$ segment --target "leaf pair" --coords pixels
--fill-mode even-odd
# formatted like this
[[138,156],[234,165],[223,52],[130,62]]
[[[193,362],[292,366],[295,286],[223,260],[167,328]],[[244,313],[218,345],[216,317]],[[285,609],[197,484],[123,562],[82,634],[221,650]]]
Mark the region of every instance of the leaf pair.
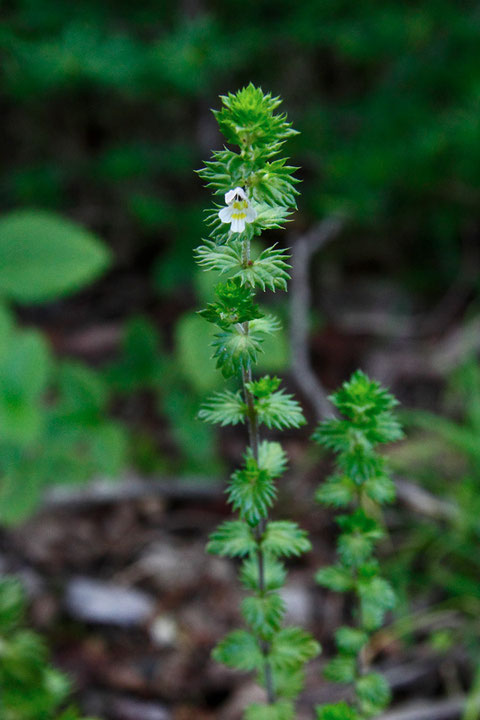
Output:
[[[287,428],[298,428],[306,422],[298,402],[283,390],[275,390],[279,385],[278,379],[266,376],[260,380],[250,383],[248,387],[254,396],[253,405],[259,424],[264,424],[270,428],[282,429]],[[199,413],[199,418],[207,422],[224,426],[230,424],[235,425],[246,420],[248,408],[239,391],[235,393],[230,391],[215,393],[202,407]]]

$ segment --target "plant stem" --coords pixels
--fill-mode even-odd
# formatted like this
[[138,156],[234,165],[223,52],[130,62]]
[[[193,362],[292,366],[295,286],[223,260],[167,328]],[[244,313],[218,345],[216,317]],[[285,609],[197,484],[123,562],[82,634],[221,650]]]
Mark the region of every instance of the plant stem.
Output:
[[[252,380],[252,371],[251,366],[249,362],[247,367],[242,368],[242,379],[244,396],[247,407],[247,424],[250,446],[254,458],[258,464],[260,438],[257,412],[255,408],[253,395],[247,386]],[[265,583],[264,554],[261,548],[261,540],[266,528],[268,518],[263,518],[255,528],[255,537],[257,544],[258,581],[259,593],[263,597],[266,590]],[[273,704],[276,700],[271,664],[268,659],[269,643],[260,638],[258,638],[259,645],[264,658],[265,687],[269,704]],[[246,266],[250,260],[250,241],[246,238],[243,243],[243,261]],[[249,321],[242,324],[246,335],[249,331]]]

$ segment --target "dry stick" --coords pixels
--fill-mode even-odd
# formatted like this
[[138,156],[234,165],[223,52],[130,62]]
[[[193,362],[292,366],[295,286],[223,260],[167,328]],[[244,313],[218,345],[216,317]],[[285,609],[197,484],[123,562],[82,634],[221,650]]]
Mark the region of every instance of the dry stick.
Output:
[[[47,490],[42,505],[43,510],[84,508],[127,501],[134,501],[152,497],[159,497],[167,500],[184,501],[202,499],[215,500],[224,484],[218,481],[206,480],[203,476],[180,479],[176,476],[163,476],[146,479],[135,475],[128,475],[114,483],[109,479],[99,478],[79,488],[73,487],[52,487]],[[395,480],[398,498],[410,509],[424,516],[448,520],[457,519],[460,511],[456,503],[440,500],[422,488],[398,476]]]
[[290,307],[290,343],[292,350],[292,371],[296,381],[303,392],[313,405],[319,418],[323,418],[332,415],[332,409],[327,397],[327,393],[312,369],[309,357],[309,324],[308,319],[311,302],[311,294],[309,276],[310,261],[313,255],[338,235],[343,226],[343,219],[333,217],[328,218],[317,225],[309,232],[297,238],[292,244],[292,269],[290,287],[291,294]]
[[[424,703],[415,703],[397,711],[387,713],[379,717],[379,720],[455,720],[463,710],[469,697],[462,695],[457,695],[446,700],[433,702],[428,700]],[[478,705],[480,710],[480,701]]]

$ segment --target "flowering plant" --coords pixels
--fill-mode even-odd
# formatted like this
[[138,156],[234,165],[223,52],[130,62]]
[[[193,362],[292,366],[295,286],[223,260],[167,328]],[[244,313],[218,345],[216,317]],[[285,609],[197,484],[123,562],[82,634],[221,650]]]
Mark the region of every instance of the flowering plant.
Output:
[[216,151],[199,174],[216,194],[225,196],[226,207],[216,205],[209,215],[210,239],[197,249],[196,256],[201,268],[216,271],[227,279],[215,285],[216,298],[200,314],[219,329],[213,344],[217,365],[225,377],[236,376],[242,388],[217,393],[205,403],[199,414],[203,420],[222,425],[244,423],[248,429],[249,442],[242,467],[233,473],[228,490],[228,501],[240,517],[222,524],[210,537],[208,552],[242,559],[239,579],[248,593],[240,606],[248,629],[235,630],[222,640],[214,652],[214,657],[230,667],[245,671],[256,671],[260,685],[265,686],[267,705],[251,704],[246,711],[247,720],[287,720],[294,716],[293,701],[303,685],[303,664],[319,652],[319,645],[307,632],[297,627],[283,627],[285,608],[280,591],[287,575],[281,558],[300,555],[310,548],[306,533],[291,521],[270,520],[269,513],[277,494],[275,482],[286,470],[286,455],[279,443],[261,439],[261,428],[296,428],[305,423],[299,404],[280,385],[279,378],[266,376],[254,380],[253,369],[266,334],[279,330],[279,321],[262,310],[255,300],[257,289],[285,290],[288,276],[288,253],[274,246],[259,251],[251,241],[265,230],[280,227],[295,207],[296,185],[293,168],[283,159],[276,159],[285,141],[295,133],[284,115],[274,113],[281,102],[251,85],[234,95],[222,97],[223,108],[214,114],[228,142],[239,147],[239,152],[229,149]]
[[[232,631],[215,647],[214,658],[239,671],[255,671],[266,696],[266,704],[253,703],[246,709],[245,720],[290,720],[295,716],[294,701],[303,687],[305,663],[319,654],[320,646],[306,630],[284,625],[285,607],[281,592],[287,574],[282,559],[300,555],[311,548],[306,533],[290,520],[270,520],[270,513],[277,495],[276,481],[284,472],[288,461],[280,443],[262,438],[262,427],[279,430],[301,427],[305,422],[301,408],[293,396],[285,391],[277,377],[254,378],[253,370],[266,335],[279,330],[280,322],[257,303],[257,290],[287,290],[289,253],[273,245],[262,250],[252,241],[268,229],[281,227],[296,206],[296,169],[277,157],[287,139],[296,134],[284,114],[274,113],[281,101],[251,85],[237,93],[222,97],[223,108],[214,114],[229,144],[240,148],[216,151],[199,174],[216,196],[224,196],[225,205],[215,204],[207,217],[211,235],[196,251],[196,260],[204,270],[215,271],[224,278],[215,285],[215,299],[199,313],[218,329],[213,342],[213,356],[225,378],[235,378],[239,386],[212,395],[198,413],[202,420],[223,426],[242,423],[247,426],[249,440],[242,467],[233,472],[228,488],[228,501],[239,518],[222,523],[211,535],[208,552],[241,559],[240,580],[247,593],[240,607],[247,628]],[[359,373],[332,399],[341,410],[345,410],[351,422],[332,420],[318,430],[316,438],[341,452],[342,480],[328,481],[320,498],[326,499],[331,488],[336,505],[353,503],[360,492],[382,503],[391,488],[381,460],[371,450],[373,443],[395,438],[395,424],[389,415],[393,400]],[[350,518],[344,515],[344,532],[339,542],[343,549],[341,572],[348,580],[343,590],[361,589],[357,573],[370,567],[371,596],[383,593],[373,558],[373,543],[380,535],[379,525],[361,508]],[[320,720],[359,720],[380,706],[384,687],[374,675],[356,678],[356,656],[366,644],[366,632],[374,626],[365,622],[359,631],[342,628],[342,647],[352,672],[363,715],[344,703],[317,708]],[[377,601],[377,622],[392,603]],[[351,490],[338,500],[335,489],[343,484]],[[355,463],[359,458],[366,460],[360,471]]]

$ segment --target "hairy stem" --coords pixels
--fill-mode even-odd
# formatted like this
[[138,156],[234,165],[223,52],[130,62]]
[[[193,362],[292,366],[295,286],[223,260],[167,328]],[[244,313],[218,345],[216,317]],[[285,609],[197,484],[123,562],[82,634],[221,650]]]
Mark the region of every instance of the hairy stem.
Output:
[[[257,412],[254,405],[254,398],[247,386],[252,380],[252,370],[250,363],[241,370],[244,396],[247,407],[247,425],[249,441],[253,456],[258,464],[260,437]],[[257,555],[259,586],[259,594],[263,596],[266,590],[265,583],[264,554],[261,548],[261,540],[266,528],[268,518],[263,518],[255,528],[255,536],[257,544]],[[264,665],[265,681],[268,703],[273,704],[276,700],[271,663],[268,659],[269,644],[259,637],[259,645],[264,658]],[[243,243],[243,260],[246,266],[250,258],[250,241],[246,238]],[[249,321],[242,324],[246,335],[249,331]]]

